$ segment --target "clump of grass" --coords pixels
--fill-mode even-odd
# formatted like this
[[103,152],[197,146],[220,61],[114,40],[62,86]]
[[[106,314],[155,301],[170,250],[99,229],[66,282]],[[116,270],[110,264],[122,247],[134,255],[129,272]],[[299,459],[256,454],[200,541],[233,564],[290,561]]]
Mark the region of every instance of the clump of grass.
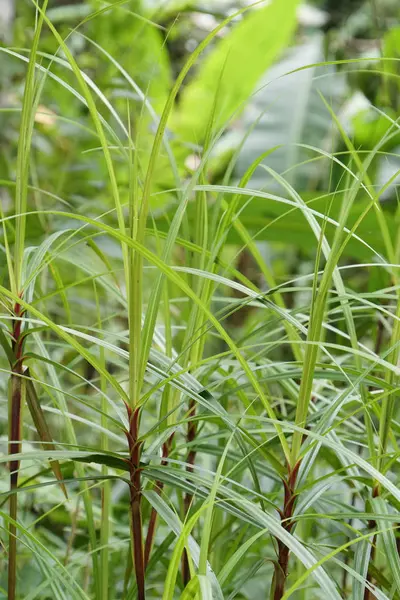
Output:
[[[219,25],[192,53],[173,86],[159,118],[142,90],[106,51],[98,48],[124,79],[127,103],[119,113],[80,66],[68,44],[46,14],[46,4],[37,7],[37,22],[25,79],[15,180],[15,202],[11,214],[1,213],[7,274],[0,288],[3,308],[0,341],[7,362],[2,374],[9,380],[8,454],[1,459],[10,466],[9,513],[1,513],[8,532],[8,599],[23,598],[179,598],[268,597],[272,600],[328,598],[397,598],[400,581],[397,527],[400,492],[397,486],[397,410],[400,306],[397,273],[400,248],[398,231],[391,227],[392,216],[382,209],[380,198],[390,181],[377,190],[370,180],[370,166],[397,130],[396,121],[367,154],[358,153],[326,99],[320,97],[346,149],[344,154],[309,148],[315,161],[331,162],[342,171],[336,187],[323,192],[324,212],[305,200],[288,179],[268,167],[269,149],[252,164],[237,183],[233,175],[241,144],[220,183],[210,181],[209,172],[214,150],[224,133],[217,118],[219,96],[214,101],[196,168],[189,177],[179,162],[181,146],[172,142],[167,128],[181,87],[200,55],[235,15]],[[62,198],[33,184],[32,140],[35,134],[35,113],[51,78],[87,110],[93,148],[101,153],[101,168],[108,186],[100,201],[84,212],[61,204]],[[245,224],[245,213],[256,203],[280,207],[276,220],[287,222],[300,213],[313,261],[308,274],[285,274],[283,283],[264,260],[254,228]],[[167,159],[175,182],[161,216],[154,208],[159,163]],[[263,163],[278,192],[251,188],[252,176]],[[379,252],[359,232],[370,215],[384,245]],[[248,278],[234,258],[245,251],[266,282]],[[45,24],[59,48],[52,55],[39,53],[40,33]],[[381,270],[385,283],[368,288],[357,285],[357,276],[366,277]],[[22,566],[39,585],[38,593],[26,592],[19,575]],[[384,325],[374,348],[365,332],[377,318]],[[350,242],[366,255],[365,261],[345,263]],[[31,246],[29,226],[38,217],[46,226]],[[43,448],[21,453],[23,439],[38,439]],[[150,120],[156,127],[150,151],[144,147]],[[144,104],[138,113],[128,102],[133,90]],[[29,507],[31,502],[41,507],[38,517]],[[22,416],[25,399],[32,417]],[[30,203],[37,193],[41,198],[40,207]],[[33,462],[27,475],[23,465]]]

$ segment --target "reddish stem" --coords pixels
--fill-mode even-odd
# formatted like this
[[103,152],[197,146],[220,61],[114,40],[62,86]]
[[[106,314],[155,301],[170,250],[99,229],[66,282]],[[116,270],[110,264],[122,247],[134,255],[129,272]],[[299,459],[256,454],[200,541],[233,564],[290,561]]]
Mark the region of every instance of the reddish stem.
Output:
[[[295,524],[293,517],[296,498],[296,483],[301,462],[299,460],[293,468],[288,467],[288,475],[286,480],[283,480],[284,492],[284,506],[282,511],[279,511],[281,519],[281,526],[290,534]],[[280,600],[284,596],[289,564],[290,550],[281,540],[277,539],[278,551],[278,555],[277,560],[274,564],[274,570],[273,587],[274,593],[273,600]]]
[[131,529],[132,537],[132,545],[133,561],[138,591],[138,600],[145,600],[145,575],[143,545],[141,506],[141,475],[140,462],[142,442],[139,439],[140,407],[132,411],[128,406],[129,428],[127,435],[130,456],[129,460],[130,482]]
[[[12,349],[15,361],[11,369],[11,373],[10,386],[11,384],[9,415],[9,445],[8,449],[10,456],[21,452],[21,414],[22,392],[22,379],[23,369],[22,365],[24,337],[22,333],[22,322],[21,318],[24,312],[19,302],[14,305],[14,318],[12,322]],[[8,589],[8,600],[14,600],[16,596],[16,573],[17,563],[16,559],[17,547],[17,533],[15,523],[10,523],[8,530],[9,534]],[[9,464],[10,474],[10,489],[11,493],[9,503],[9,510],[10,518],[15,522],[17,518],[17,498],[16,491],[18,484],[19,460],[10,460]]]
[[[191,445],[195,439],[197,431],[197,425],[194,419],[196,412],[196,405],[194,400],[191,400],[189,404],[189,412],[188,416],[189,418],[187,434],[187,442],[190,448],[187,458],[187,464],[186,468],[187,472],[193,472],[193,468],[196,456],[196,452]],[[190,582],[190,571],[188,558],[186,550],[184,550],[182,558],[182,579],[185,587]],[[188,513],[193,500],[193,494],[187,493],[184,498],[184,515],[186,516]]]

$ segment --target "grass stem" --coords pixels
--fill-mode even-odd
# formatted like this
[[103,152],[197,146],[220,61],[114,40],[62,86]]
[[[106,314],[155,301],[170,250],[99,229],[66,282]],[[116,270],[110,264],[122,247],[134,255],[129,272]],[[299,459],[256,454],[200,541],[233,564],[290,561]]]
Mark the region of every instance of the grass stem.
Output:
[[129,461],[130,483],[131,530],[132,554],[138,592],[138,600],[145,600],[145,571],[142,524],[141,501],[142,496],[141,489],[141,472],[140,463],[142,443],[139,438],[140,407],[133,410],[128,407],[128,412],[130,427],[127,434],[130,457]]
[[[295,525],[293,518],[294,510],[296,499],[296,482],[301,462],[299,460],[292,469],[289,465],[287,478],[282,480],[284,488],[284,498],[283,509],[280,513],[282,527],[289,533],[291,533]],[[290,550],[281,540],[277,539],[278,553],[277,561],[274,564],[274,573],[271,592],[271,600],[280,600],[284,597],[290,556]]]
[[[22,331],[22,319],[24,311],[18,301],[16,302],[13,309],[14,318],[12,324],[12,348],[14,359],[10,380],[9,409],[9,455],[18,454],[21,450],[21,412],[24,387],[22,359],[23,361],[23,349],[24,337]],[[16,596],[17,543],[16,530],[15,523],[17,519],[17,496],[16,491],[18,486],[19,464],[19,460],[10,460],[9,466],[10,470],[10,489],[9,512],[11,520],[9,525],[8,578],[8,600],[15,600]]]

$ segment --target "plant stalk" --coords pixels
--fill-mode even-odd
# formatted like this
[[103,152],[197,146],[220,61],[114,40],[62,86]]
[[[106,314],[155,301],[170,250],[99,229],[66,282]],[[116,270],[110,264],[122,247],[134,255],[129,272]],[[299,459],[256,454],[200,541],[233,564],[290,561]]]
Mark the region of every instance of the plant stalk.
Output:
[[[293,518],[295,504],[297,495],[295,490],[297,478],[301,462],[299,460],[292,469],[288,464],[288,473],[287,480],[283,479],[284,493],[284,503],[283,510],[279,511],[281,519],[281,526],[290,534],[296,524]],[[284,596],[287,577],[290,554],[290,550],[281,540],[277,539],[278,551],[278,557],[274,564],[274,573],[271,592],[271,600],[281,600]]]
[[132,554],[134,568],[138,592],[138,600],[145,600],[145,573],[143,543],[141,504],[141,472],[140,463],[142,443],[139,439],[140,406],[133,410],[127,406],[129,421],[129,431],[127,434],[129,449],[130,495],[131,517],[131,532]]
[[[11,370],[9,404],[9,440],[8,449],[9,455],[18,454],[21,450],[21,411],[24,381],[22,377],[23,369],[22,365],[23,353],[22,317],[24,312],[18,301],[14,306],[14,318],[12,324],[12,349],[14,357],[14,363]],[[16,595],[17,541],[17,535],[15,523],[17,519],[17,496],[16,492],[18,484],[19,461],[15,460],[10,460],[9,466],[10,472],[10,485],[9,514],[11,521],[8,530],[9,535],[8,568],[8,600],[15,600]]]
[[[189,404],[189,418],[187,434],[187,442],[190,449],[188,454],[186,464],[187,462],[186,470],[189,472],[193,472],[193,468],[196,456],[196,452],[193,448],[192,445],[195,439],[197,431],[197,427],[196,423],[193,419],[196,413],[196,405],[194,400],[191,400]],[[186,587],[190,580],[190,573],[189,562],[186,549],[185,549],[182,556],[182,577],[184,586]],[[193,494],[187,492],[184,497],[184,511],[185,517],[187,517],[193,498]]]

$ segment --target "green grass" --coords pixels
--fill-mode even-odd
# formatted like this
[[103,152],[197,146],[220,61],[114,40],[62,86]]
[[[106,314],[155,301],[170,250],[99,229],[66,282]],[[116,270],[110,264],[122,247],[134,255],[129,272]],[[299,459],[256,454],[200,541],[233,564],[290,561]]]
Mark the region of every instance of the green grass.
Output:
[[[95,76],[81,66],[73,45],[82,26],[103,16],[104,8],[93,13],[71,32],[65,33],[47,16],[45,3],[36,6],[36,22],[30,50],[0,48],[3,59],[28,61],[18,124],[18,141],[10,176],[1,183],[12,191],[12,207],[1,208],[3,269],[0,290],[1,388],[9,448],[0,457],[3,470],[0,596],[10,600],[141,599],[258,599],[281,600],[400,599],[398,423],[400,304],[398,273],[400,246],[397,210],[388,210],[380,198],[398,174],[377,187],[372,167],[378,155],[392,156],[388,143],[398,134],[398,121],[387,115],[387,128],[369,150],[359,150],[326,97],[319,98],[330,119],[333,140],[339,140],[343,148],[331,151],[302,144],[311,161],[324,162],[331,174],[326,186],[309,198],[283,175],[267,165],[276,148],[268,148],[237,178],[234,172],[249,131],[229,158],[220,181],[213,176],[213,159],[230,121],[221,126],[224,68],[214,90],[194,170],[185,169],[188,141],[170,133],[192,71],[224,28],[248,10],[243,9],[219,24],[191,53],[166,97],[160,114],[152,107],[151,86],[142,90],[124,66],[95,40],[90,40],[105,65],[115,68],[124,91],[123,99],[101,91]],[[62,127],[79,127],[85,142],[71,153],[77,164],[95,166],[99,197],[89,202],[84,190],[68,195],[69,180],[61,184],[37,175],[38,139],[63,137]],[[58,116],[51,130],[41,129],[34,117],[55,89],[72,103],[75,111]],[[302,238],[303,270],[290,264],[292,226]],[[253,174],[262,170],[269,179],[264,189],[253,189]],[[260,239],[269,241],[278,259],[267,261]],[[241,272],[237,256],[246,256],[252,267]],[[244,108],[230,99],[231,119]],[[163,168],[171,177],[160,186]],[[353,60],[354,72],[364,67]],[[390,76],[382,64],[377,72]]]

